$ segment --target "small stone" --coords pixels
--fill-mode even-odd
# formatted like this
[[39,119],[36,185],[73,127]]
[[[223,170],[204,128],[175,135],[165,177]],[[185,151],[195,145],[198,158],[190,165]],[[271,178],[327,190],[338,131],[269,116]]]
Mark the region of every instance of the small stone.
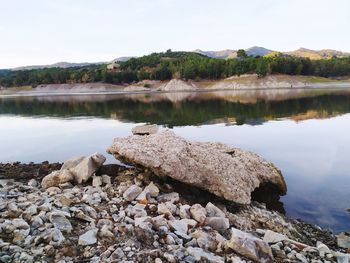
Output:
[[83,234],[79,236],[78,244],[84,246],[92,245],[96,243],[97,241],[97,234],[98,230],[96,228],[94,229],[89,230]]
[[220,209],[210,202],[208,203],[207,204],[205,208],[207,213],[208,218],[209,217],[225,217],[225,213]]
[[159,194],[159,188],[152,182],[144,188],[146,189],[144,190],[148,191],[151,197],[157,197]]
[[72,226],[70,222],[65,216],[62,212],[52,212],[49,214],[49,218],[50,222],[54,225],[54,227],[61,231],[65,232],[70,233],[72,229]]
[[182,220],[172,220],[168,221],[169,226],[175,231],[181,232],[185,234],[187,234],[188,229],[188,225],[187,225],[186,221]]
[[123,195],[124,199],[128,201],[132,201],[142,192],[142,188],[140,188],[140,187],[136,185],[133,185],[131,186],[125,191]]
[[302,254],[301,253],[297,253],[295,256],[297,259],[304,263],[308,263],[308,261],[306,257]]
[[160,202],[167,203],[165,202],[175,203],[179,201],[179,194],[175,192],[171,192],[173,193],[169,193],[161,195],[157,197],[157,201]]
[[171,235],[167,235],[165,238],[165,243],[168,245],[172,245],[176,244],[175,240]]
[[264,235],[263,240],[264,241],[268,243],[275,243],[283,241],[288,239],[287,236],[284,235],[270,230],[266,230]]
[[190,210],[191,206],[186,204],[187,205],[181,205],[179,209],[179,216],[183,219],[190,219],[191,217]]
[[340,233],[337,237],[337,243],[339,247],[344,248],[350,248],[350,235],[347,233],[341,232],[343,233]]
[[190,211],[192,218],[196,220],[198,222],[202,224],[205,221],[206,217],[206,209],[204,208],[199,204],[195,204],[191,206]]
[[102,185],[102,177],[100,176],[93,176],[92,182],[92,186],[95,187],[103,186]]
[[102,183],[106,185],[111,185],[112,184],[111,181],[111,177],[105,174],[103,174],[102,177]]
[[159,205],[158,203],[158,207],[157,210],[158,214],[162,215],[171,216],[172,214],[172,213],[168,207],[165,203],[160,203]]
[[250,234],[234,228],[231,228],[231,238],[226,245],[230,248],[237,253],[247,257],[248,258],[258,262],[273,262],[273,257],[271,249],[266,242]]
[[223,217],[207,217],[205,221],[205,224],[209,226],[215,230],[219,231],[223,231],[229,228],[230,226],[229,221],[227,218]]
[[159,129],[158,125],[153,124],[151,125],[142,125],[136,126],[132,128],[132,133],[135,135],[148,135],[157,133]]
[[32,180],[29,180],[28,185],[32,187],[37,187],[38,186],[38,182],[34,179],[30,179]]

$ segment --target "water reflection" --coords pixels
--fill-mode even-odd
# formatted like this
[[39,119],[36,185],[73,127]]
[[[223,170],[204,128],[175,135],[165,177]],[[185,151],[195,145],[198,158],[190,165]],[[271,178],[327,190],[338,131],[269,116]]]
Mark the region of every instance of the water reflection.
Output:
[[[40,162],[44,160],[61,161],[74,155],[86,154],[97,151],[103,152],[111,143],[113,138],[130,134],[131,128],[139,123],[155,123],[174,128],[176,133],[191,140],[202,141],[218,141],[245,149],[254,151],[276,164],[282,171],[288,185],[288,195],[282,198],[287,214],[337,230],[350,230],[350,219],[346,210],[349,206],[350,194],[350,168],[348,164],[350,153],[350,113],[350,93],[345,90],[332,91],[322,90],[303,91],[299,90],[279,90],[274,92],[270,91],[200,93],[155,94],[149,95],[61,96],[0,99],[0,161]],[[114,159],[109,156],[109,163]]]
[[326,118],[350,112],[350,92],[345,90],[332,91],[326,90],[274,90],[264,91],[259,91],[198,92],[116,95],[74,96],[57,96],[27,97],[0,99],[0,114],[13,114],[27,116],[38,116],[67,117],[90,116],[115,119],[127,122],[144,122],[155,123],[171,127],[189,125],[198,125],[211,123],[244,124],[258,125],[268,120],[280,118],[291,118],[297,121],[314,118]]

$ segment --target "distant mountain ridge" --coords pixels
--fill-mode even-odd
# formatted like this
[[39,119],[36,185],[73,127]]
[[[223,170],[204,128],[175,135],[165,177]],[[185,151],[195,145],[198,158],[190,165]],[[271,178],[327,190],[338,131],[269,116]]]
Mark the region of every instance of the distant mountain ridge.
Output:
[[[298,57],[309,58],[313,60],[322,59],[328,59],[334,57],[349,57],[350,53],[329,49],[315,50],[304,48],[300,48],[294,51],[282,52],[275,50],[268,49],[263,47],[255,46],[245,49],[248,56],[265,56],[269,55],[278,54],[293,56]],[[103,62],[87,63],[89,62],[80,63],[60,62],[48,65],[35,65],[12,68],[11,70],[26,70],[48,68],[61,68],[82,67],[94,65],[99,65],[112,63],[117,62],[124,62],[134,57],[132,56],[125,56],[114,59],[110,61]],[[192,52],[198,53],[212,58],[224,59],[235,58],[237,57],[237,50],[229,49],[222,50],[216,51],[204,51],[200,49],[197,49]]]
[[63,68],[82,67],[94,65],[98,65],[111,63],[116,62],[121,62],[129,60],[132,57],[120,57],[118,58],[111,60],[113,61],[103,62],[86,62],[78,63],[64,62],[60,62],[52,64],[46,65],[37,65],[25,66],[13,68],[10,70],[30,70],[34,69],[53,68]]
[[[294,51],[284,52],[280,52],[275,50],[271,50],[266,48],[257,46],[254,46],[245,50],[248,56],[264,56],[272,53],[289,55],[291,56],[309,58],[313,60],[320,59],[328,59],[334,57],[334,56],[339,57],[346,57],[350,56],[350,53],[330,49],[314,50],[304,48],[300,48]],[[214,58],[224,59],[235,58],[237,55],[237,50],[229,49],[218,51],[205,51],[198,49],[193,52],[195,52]]]

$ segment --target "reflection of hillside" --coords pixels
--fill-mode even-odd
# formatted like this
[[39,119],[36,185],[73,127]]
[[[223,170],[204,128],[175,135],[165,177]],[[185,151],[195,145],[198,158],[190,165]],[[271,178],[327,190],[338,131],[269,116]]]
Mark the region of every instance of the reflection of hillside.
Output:
[[296,122],[311,119],[323,119],[330,118],[341,114],[336,112],[331,113],[326,111],[321,111],[309,110],[309,111],[288,117]]
[[324,90],[319,91],[313,90],[279,90],[274,92],[269,91],[219,92],[166,93],[148,94],[88,96],[61,96],[39,97],[27,97],[0,99],[0,114],[10,114],[32,116],[45,116],[67,118],[85,116],[116,119],[127,122],[133,122],[154,123],[171,126],[196,125],[203,124],[224,123],[228,125],[241,124],[259,125],[265,121],[282,118],[290,118],[297,121],[314,118],[326,118],[350,112],[350,91],[335,91],[331,92]]

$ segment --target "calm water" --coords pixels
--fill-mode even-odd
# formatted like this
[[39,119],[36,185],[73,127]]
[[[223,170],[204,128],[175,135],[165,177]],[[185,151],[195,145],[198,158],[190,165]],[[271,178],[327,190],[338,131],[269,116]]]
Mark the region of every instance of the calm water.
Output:
[[[333,91],[321,90],[280,90],[278,91],[263,91],[187,93],[134,95],[62,96],[30,97],[5,98],[0,99],[0,162],[22,161],[21,162],[62,161],[75,155],[88,154],[98,151],[104,153],[106,148],[110,146],[114,137],[129,135],[131,128],[140,123],[154,123],[174,129],[176,133],[191,140],[204,141],[218,141],[245,149],[254,151],[275,164],[281,169],[288,185],[288,194],[282,198],[287,214],[337,231],[350,230],[350,217],[346,209],[350,208],[350,91],[342,90]],[[110,156],[108,162],[116,162]]]

